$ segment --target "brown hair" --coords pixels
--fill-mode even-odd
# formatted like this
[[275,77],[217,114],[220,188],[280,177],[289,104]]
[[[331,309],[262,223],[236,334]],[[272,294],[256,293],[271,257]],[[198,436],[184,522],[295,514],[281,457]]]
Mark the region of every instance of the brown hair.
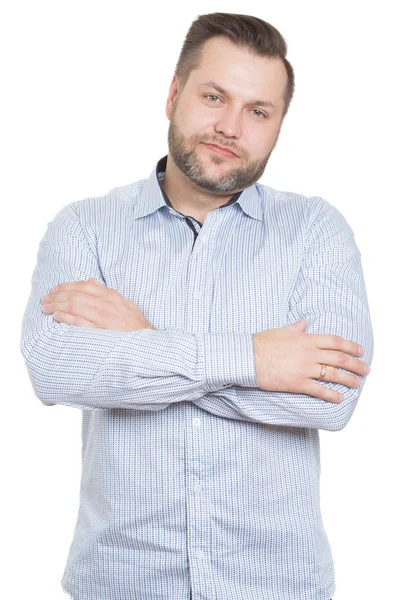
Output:
[[282,35],[277,29],[267,22],[254,16],[229,13],[213,13],[199,16],[193,22],[186,35],[175,70],[176,74],[183,89],[192,71],[200,66],[202,49],[205,42],[215,36],[225,36],[240,48],[244,47],[258,55],[279,58],[283,61],[288,75],[288,82],[285,94],[285,104],[282,118],[286,115],[294,92],[294,73],[292,65],[286,58],[287,52],[287,45]]

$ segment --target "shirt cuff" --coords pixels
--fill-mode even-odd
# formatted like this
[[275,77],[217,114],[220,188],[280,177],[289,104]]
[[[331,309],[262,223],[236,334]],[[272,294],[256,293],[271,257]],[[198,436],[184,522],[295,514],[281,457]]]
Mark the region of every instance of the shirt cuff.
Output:
[[252,333],[242,332],[228,332],[220,333],[211,332],[203,334],[197,334],[199,337],[199,349],[203,359],[206,385],[209,389],[207,391],[216,391],[222,388],[237,385],[243,387],[258,387],[256,376],[255,367],[254,339]]

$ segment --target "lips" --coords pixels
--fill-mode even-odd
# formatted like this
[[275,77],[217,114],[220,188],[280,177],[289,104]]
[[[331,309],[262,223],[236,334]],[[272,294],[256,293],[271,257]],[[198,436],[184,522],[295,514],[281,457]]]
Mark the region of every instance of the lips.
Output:
[[230,148],[216,144],[206,144],[210,149],[218,152],[227,156],[233,157],[233,156],[237,157],[237,155]]

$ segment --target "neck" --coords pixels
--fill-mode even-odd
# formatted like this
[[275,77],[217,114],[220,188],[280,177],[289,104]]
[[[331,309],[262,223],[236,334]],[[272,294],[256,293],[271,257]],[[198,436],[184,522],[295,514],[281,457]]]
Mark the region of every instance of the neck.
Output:
[[208,213],[216,209],[230,200],[235,193],[225,193],[211,192],[203,189],[196,185],[177,168],[169,153],[164,178],[160,183],[163,189],[175,210],[187,216],[191,216],[203,223]]

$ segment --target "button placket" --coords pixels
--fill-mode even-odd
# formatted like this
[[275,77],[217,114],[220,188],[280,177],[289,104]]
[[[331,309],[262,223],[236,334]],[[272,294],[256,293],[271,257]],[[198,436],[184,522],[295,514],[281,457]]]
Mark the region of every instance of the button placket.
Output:
[[[210,546],[210,513],[206,494],[209,463],[207,448],[207,432],[202,430],[206,420],[195,405],[189,404],[188,409],[188,415],[193,417],[188,422],[187,442],[187,470],[188,474],[186,494],[188,515],[188,552],[190,564],[192,587],[193,594],[197,593],[204,597],[214,597],[215,591],[208,556],[208,550]],[[192,249],[187,272],[187,290],[188,322],[195,332],[207,331],[209,316],[208,295],[212,287],[212,281],[206,281],[212,274],[210,236],[216,221],[214,215],[209,214],[203,226],[199,228],[198,234]],[[198,224],[194,224],[197,230]]]

